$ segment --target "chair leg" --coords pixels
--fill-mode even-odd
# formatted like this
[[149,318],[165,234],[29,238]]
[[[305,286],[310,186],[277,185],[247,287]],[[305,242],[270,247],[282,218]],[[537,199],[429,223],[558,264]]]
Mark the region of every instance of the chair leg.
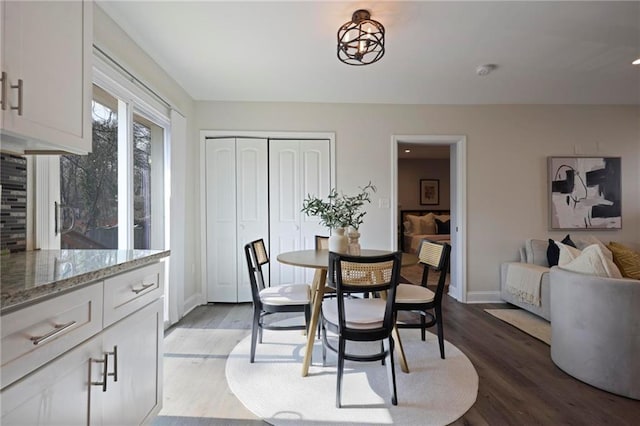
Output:
[[425,341],[426,339],[426,315],[425,315],[421,313],[420,315],[421,323],[421,335],[422,341]]
[[336,400],[336,407],[341,409],[341,393],[343,376],[344,364],[344,358],[346,343],[345,339],[340,336],[339,338],[338,347],[337,375]]
[[254,363],[256,347],[256,345],[258,334],[261,330],[260,323],[259,324],[260,318],[260,311],[256,308],[254,308],[254,311],[252,325],[251,346],[250,359],[250,363]]
[[438,337],[441,359],[445,359],[444,344],[443,330],[442,313],[441,307],[436,307],[435,309],[437,328]]
[[324,325],[324,321],[322,317],[322,315],[319,322],[319,326],[322,326],[322,341],[321,339],[322,347],[322,364],[324,368],[326,365],[326,355],[327,351],[326,346],[327,337],[326,332],[326,328]]
[[397,393],[396,388],[395,369],[393,357],[394,346],[394,342],[391,336],[390,338],[384,340],[383,342],[388,343],[384,346],[388,346],[384,349],[387,351],[387,358],[388,358],[386,362],[388,378],[390,394],[391,394],[391,401],[393,405],[397,405]]

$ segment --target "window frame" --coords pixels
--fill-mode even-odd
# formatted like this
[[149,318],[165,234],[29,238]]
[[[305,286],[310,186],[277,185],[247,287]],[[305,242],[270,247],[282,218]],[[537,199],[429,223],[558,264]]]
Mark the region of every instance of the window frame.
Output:
[[[131,78],[106,61],[94,51],[94,59],[92,85],[96,85],[118,99],[119,142],[118,151],[118,223],[126,226],[118,226],[118,249],[134,249],[134,219],[133,208],[134,204],[133,167],[133,123],[134,115],[138,115],[163,129],[162,148],[162,183],[154,187],[152,194],[161,192],[162,200],[162,214],[158,215],[158,228],[154,228],[155,248],[167,249],[169,245],[170,181],[170,136],[171,132],[170,109],[133,82]],[[52,206],[54,202],[60,203],[60,177],[59,172],[60,156],[36,156],[33,162],[36,175],[47,174],[48,188],[39,188],[44,181],[40,180],[35,184],[35,195],[36,213],[35,224],[38,231],[37,223],[46,223],[39,232],[34,233],[34,247],[45,249],[60,249],[60,236],[55,231],[55,210],[46,206]],[[159,238],[157,229],[161,229],[162,234]]]

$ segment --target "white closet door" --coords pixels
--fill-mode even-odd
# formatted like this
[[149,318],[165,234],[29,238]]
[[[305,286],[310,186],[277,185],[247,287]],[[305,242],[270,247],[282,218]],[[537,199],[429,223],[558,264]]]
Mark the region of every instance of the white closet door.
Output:
[[[302,208],[302,202],[308,194],[325,198],[329,193],[331,185],[330,178],[329,140],[309,140],[307,141],[300,141],[301,177],[301,199],[299,208]],[[322,235],[329,236],[329,229],[320,225],[318,217],[310,217],[302,213],[300,225],[301,231],[300,235],[302,247],[306,249],[315,249],[315,235]],[[304,282],[311,282],[313,278],[314,270],[305,267],[304,271],[305,277]]]
[[286,284],[301,283],[305,277],[301,269],[279,263],[276,259],[279,253],[301,249],[300,242],[300,210],[302,206],[302,199],[300,195],[300,174],[299,167],[300,163],[299,142],[286,140],[269,140],[269,183],[270,205],[270,257],[272,261],[270,278],[272,286]]
[[[268,200],[268,180],[267,139],[236,139],[236,184],[237,202],[236,207],[237,233],[237,275],[238,279],[237,294],[237,302],[244,302],[251,301],[251,291],[247,265],[244,249],[244,245],[254,240],[262,238],[268,244],[269,221]],[[265,278],[269,276],[268,268],[264,270]]]
[[237,299],[237,276],[238,252],[236,234],[236,158],[235,154],[236,144],[234,138],[208,140],[205,148],[206,162],[206,206],[207,216],[206,220],[207,272],[207,298],[209,302],[230,302],[235,303]]
[[300,212],[303,200],[308,194],[326,197],[329,191],[330,181],[329,140],[310,141],[284,140],[269,140],[269,159],[270,229],[270,255],[272,260],[271,267],[271,285],[311,282],[313,270],[283,265],[275,261],[279,253],[288,251],[314,248],[314,235],[328,235],[328,230],[319,225],[316,217],[307,217]]

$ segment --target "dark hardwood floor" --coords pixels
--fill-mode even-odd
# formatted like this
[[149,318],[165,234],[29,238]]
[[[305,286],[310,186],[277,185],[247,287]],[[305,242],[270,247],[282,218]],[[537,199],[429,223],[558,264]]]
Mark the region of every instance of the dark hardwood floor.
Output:
[[[453,425],[640,425],[640,401],[617,396],[590,386],[571,377],[555,366],[551,360],[549,346],[484,312],[485,308],[502,307],[506,305],[462,304],[445,295],[444,308],[445,338],[466,354],[477,370],[479,377],[479,389],[476,404]],[[230,305],[216,304],[198,307],[186,316],[176,327],[246,329],[248,334],[250,328],[251,304]],[[217,422],[210,419],[206,424],[255,424],[260,422],[221,419]]]

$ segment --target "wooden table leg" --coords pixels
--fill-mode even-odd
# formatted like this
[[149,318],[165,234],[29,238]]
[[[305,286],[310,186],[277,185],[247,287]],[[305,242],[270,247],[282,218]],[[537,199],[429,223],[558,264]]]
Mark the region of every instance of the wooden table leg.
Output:
[[404,373],[410,373],[409,368],[406,359],[399,332],[397,326],[394,326],[392,334],[395,342],[395,346],[396,354],[399,358],[401,368]]
[[308,328],[307,339],[307,343],[302,368],[302,376],[306,378],[310,366],[316,333],[317,325],[319,320],[326,282],[327,270],[325,269],[316,269],[312,286],[312,308],[311,321]]

